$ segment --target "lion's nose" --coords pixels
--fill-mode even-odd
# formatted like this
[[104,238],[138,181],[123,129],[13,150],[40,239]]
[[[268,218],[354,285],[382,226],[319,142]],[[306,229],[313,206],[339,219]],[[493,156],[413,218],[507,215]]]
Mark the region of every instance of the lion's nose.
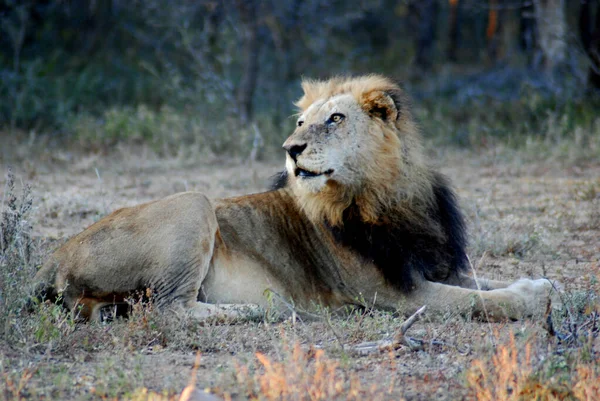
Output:
[[294,161],[295,162],[297,161],[297,157],[306,149],[307,145],[308,144],[291,144],[287,145],[284,145],[283,147]]

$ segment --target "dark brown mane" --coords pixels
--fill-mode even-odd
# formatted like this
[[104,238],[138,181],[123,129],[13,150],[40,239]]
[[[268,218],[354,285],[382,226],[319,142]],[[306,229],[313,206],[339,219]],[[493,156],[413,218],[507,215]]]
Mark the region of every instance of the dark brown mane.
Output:
[[359,253],[366,261],[374,263],[382,272],[387,281],[394,286],[405,291],[411,291],[414,283],[413,276],[418,274],[431,281],[443,281],[467,268],[465,224],[454,194],[441,175],[436,175],[434,185],[435,203],[427,212],[422,225],[415,226],[413,221],[404,220],[401,216],[385,216],[380,224],[370,224],[362,222],[354,204],[344,212],[343,227],[328,227],[337,241]]
[[268,186],[269,190],[277,190],[286,187],[288,183],[288,175],[287,170],[283,170],[283,171],[277,173],[270,177]]
[[[414,219],[407,219],[400,215],[383,216],[379,224],[370,224],[362,221],[357,207],[354,203],[343,213],[343,226],[337,227],[325,223],[337,242],[357,252],[368,262],[374,263],[390,284],[405,291],[410,291],[414,285],[413,274],[418,274],[431,281],[440,281],[448,279],[452,275],[464,271],[468,266],[466,251],[467,238],[463,216],[458,206],[456,197],[442,174],[435,174],[433,186],[435,201],[423,217],[422,224],[414,225]],[[273,175],[270,190],[276,190],[287,186],[287,171]]]

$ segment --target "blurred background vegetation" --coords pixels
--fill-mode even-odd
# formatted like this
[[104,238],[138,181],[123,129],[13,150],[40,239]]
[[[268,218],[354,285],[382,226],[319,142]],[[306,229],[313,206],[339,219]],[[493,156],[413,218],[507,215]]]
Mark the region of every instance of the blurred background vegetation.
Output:
[[270,146],[278,147],[294,126],[292,102],[300,96],[300,77],[324,78],[334,74],[382,73],[400,80],[415,100],[417,114],[426,137],[441,143],[475,147],[499,142],[519,146],[559,146],[566,137],[592,157],[600,157],[600,100],[600,0],[149,0],[0,0],[0,136],[28,142],[42,138],[46,145],[77,145],[89,150],[105,150],[124,142],[147,144],[162,154],[172,154],[193,146],[216,153],[236,154],[245,157],[260,157]]

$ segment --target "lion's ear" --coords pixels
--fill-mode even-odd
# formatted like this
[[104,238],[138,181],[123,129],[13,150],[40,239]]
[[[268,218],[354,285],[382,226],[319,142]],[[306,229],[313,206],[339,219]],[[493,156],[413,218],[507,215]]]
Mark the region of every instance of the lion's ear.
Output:
[[396,121],[400,114],[400,93],[396,93],[396,91],[381,91],[377,90],[364,94],[361,100],[362,107],[368,114],[375,118],[379,118],[385,121]]

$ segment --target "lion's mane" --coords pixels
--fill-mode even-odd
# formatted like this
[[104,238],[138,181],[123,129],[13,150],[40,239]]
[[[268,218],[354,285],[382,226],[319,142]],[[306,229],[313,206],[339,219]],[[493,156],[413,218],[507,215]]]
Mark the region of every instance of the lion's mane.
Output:
[[[424,158],[419,130],[413,119],[408,99],[398,84],[387,78],[375,74],[356,78],[340,77],[325,81],[306,80],[301,84],[305,94],[295,103],[302,112],[317,100],[330,98],[342,94],[351,94],[365,112],[372,116],[369,140],[384,140],[379,154],[372,155],[370,165],[360,167],[368,172],[366,181],[352,187],[331,186],[321,193],[300,193],[294,191],[299,206],[315,224],[324,224],[332,233],[336,241],[356,251],[368,262],[373,262],[382,272],[389,283],[408,292],[413,287],[416,274],[432,281],[444,280],[467,268],[465,223],[454,194],[445,178],[430,167]],[[294,186],[285,170],[273,178],[272,189]],[[381,97],[381,93],[385,94],[393,101],[394,113]],[[393,124],[384,123],[392,116],[396,116]],[[384,135],[373,135],[377,131]]]

